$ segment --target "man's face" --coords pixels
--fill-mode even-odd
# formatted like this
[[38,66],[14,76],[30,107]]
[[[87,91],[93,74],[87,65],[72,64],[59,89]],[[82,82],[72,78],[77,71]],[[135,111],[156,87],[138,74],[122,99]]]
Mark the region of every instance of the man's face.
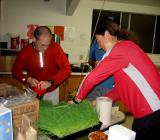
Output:
[[117,23],[113,22],[111,22],[108,26],[108,28],[113,35],[115,31],[119,31],[120,29],[119,25]]
[[103,35],[96,35],[96,40],[99,46],[99,48],[103,49]]
[[40,38],[36,40],[35,45],[36,50],[43,52],[47,49],[51,42],[52,37],[50,36],[52,35],[42,35],[39,37]]
[[99,48],[104,49],[102,50],[106,51],[106,39],[105,35],[96,35],[96,40],[99,46]]
[[96,38],[96,40],[99,46],[99,48],[104,49],[102,50],[107,51],[108,47],[109,49],[111,45],[111,36],[109,32],[107,31],[103,34],[105,35],[98,35],[97,33]]

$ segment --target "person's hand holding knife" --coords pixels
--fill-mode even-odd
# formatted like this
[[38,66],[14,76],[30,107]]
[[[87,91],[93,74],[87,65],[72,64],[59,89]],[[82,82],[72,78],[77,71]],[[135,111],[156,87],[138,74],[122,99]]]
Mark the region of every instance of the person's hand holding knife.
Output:
[[[76,95],[73,99],[68,101],[68,104],[78,104],[82,102],[82,100],[77,98]],[[95,107],[96,105],[96,100],[92,100],[94,101],[91,101],[92,106]]]
[[82,100],[77,98],[76,95],[73,99],[68,101],[69,104],[79,104]]

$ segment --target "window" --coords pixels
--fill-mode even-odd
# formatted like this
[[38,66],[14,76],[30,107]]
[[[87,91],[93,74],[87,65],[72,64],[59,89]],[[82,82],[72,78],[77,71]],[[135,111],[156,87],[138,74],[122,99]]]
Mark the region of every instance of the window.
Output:
[[98,17],[99,16],[99,23],[107,19],[106,18],[106,17],[111,16],[115,17],[119,21],[121,28],[122,29],[127,30],[134,34],[138,40],[138,42],[141,48],[147,53],[160,54],[160,37],[159,39],[160,33],[160,16],[151,15],[139,14],[132,13],[118,12],[112,11],[102,10],[100,16],[99,15],[100,10],[93,10],[92,21],[92,29],[91,36],[93,36],[94,31]]
[[153,53],[156,54],[160,54],[160,16],[157,16],[156,21],[156,26],[155,33],[154,44]]
[[[120,13],[118,12],[106,11],[108,12],[104,11],[101,11],[100,17],[99,14],[100,10],[93,10],[92,21],[92,26],[91,37],[94,37],[94,34],[93,36],[96,26],[98,26],[99,23],[100,24],[103,20],[104,22],[107,18],[112,16],[115,17],[118,22],[120,21]],[[97,23],[97,18],[98,20],[98,24]]]
[[147,15],[135,14],[131,14],[130,29],[131,33],[132,32],[138,37],[139,41],[140,44],[139,44],[142,49],[147,53],[152,53],[153,45],[154,30],[155,22],[155,16]]

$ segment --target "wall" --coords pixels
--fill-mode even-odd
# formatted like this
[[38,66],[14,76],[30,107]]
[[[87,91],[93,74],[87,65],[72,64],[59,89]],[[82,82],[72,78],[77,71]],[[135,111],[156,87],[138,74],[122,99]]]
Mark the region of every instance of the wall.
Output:
[[[81,0],[73,16],[66,16],[66,0],[50,0],[50,2],[45,2],[42,0],[1,0],[3,1],[2,5],[3,9],[3,18],[1,22],[3,30],[1,36],[4,41],[7,40],[7,34],[10,33],[20,34],[22,38],[26,37],[27,24],[33,23],[41,25],[61,25],[67,27],[71,27],[72,34],[67,33],[69,38],[61,42],[61,45],[65,52],[69,54],[69,59],[71,63],[78,63],[84,61],[87,57],[90,45],[92,17],[92,12],[93,8],[96,9],[101,9],[102,7],[103,1],[89,0]],[[107,10],[122,11],[140,13],[152,14],[156,15],[160,15],[160,7],[146,6],[139,5],[110,2],[106,1],[103,9]],[[80,60],[80,55],[83,55],[83,60]]]
[[0,0],[0,41],[2,41],[2,3],[1,5],[2,1]]

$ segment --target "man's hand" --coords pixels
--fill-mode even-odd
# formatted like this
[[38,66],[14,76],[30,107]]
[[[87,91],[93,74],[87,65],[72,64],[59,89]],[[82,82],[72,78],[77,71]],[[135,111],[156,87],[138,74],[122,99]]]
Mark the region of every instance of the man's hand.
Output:
[[82,100],[75,97],[73,99],[68,101],[69,104],[79,104]]
[[40,82],[36,79],[31,77],[28,77],[27,82],[31,87],[37,87],[39,83]]
[[40,90],[43,90],[48,88],[51,87],[51,83],[47,81],[40,81],[40,83],[37,79],[30,77],[28,77],[27,82],[31,87],[36,87]]
[[47,81],[40,81],[38,84],[38,89],[43,90],[43,89],[47,89],[47,88],[51,87],[51,83]]
[[69,99],[68,104],[76,104],[72,101],[74,100],[70,100]]
[[95,65],[96,67],[99,63],[99,61],[95,61]]

